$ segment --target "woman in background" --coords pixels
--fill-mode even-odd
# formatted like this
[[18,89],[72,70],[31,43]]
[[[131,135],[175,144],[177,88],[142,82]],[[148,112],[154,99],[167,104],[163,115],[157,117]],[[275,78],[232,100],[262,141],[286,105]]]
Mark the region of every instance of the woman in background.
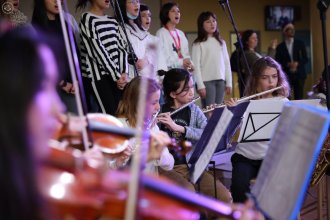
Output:
[[[121,31],[121,35],[125,42],[125,47],[127,52],[133,52],[133,54],[129,54],[129,68],[128,72],[129,74],[129,78],[132,79],[139,75],[155,78],[155,73],[153,69],[153,61],[150,56],[148,56],[148,48],[153,43],[149,37],[148,32],[144,30],[139,21],[140,13],[140,0],[119,0],[120,12],[117,9],[116,12],[118,22],[120,18],[120,13],[122,14],[127,35],[128,39],[126,37],[124,30],[120,29]],[[133,51],[129,51],[129,42],[132,46]],[[134,71],[136,67],[137,72]],[[132,59],[134,55],[135,59]]]
[[[239,80],[239,84],[240,83],[244,82],[244,85],[240,85],[241,91],[245,91],[245,86],[247,83],[248,79],[250,72],[249,74],[248,67],[251,71],[251,69],[253,65],[258,59],[262,57],[263,56],[256,51],[256,50],[258,43],[258,36],[256,32],[256,31],[249,29],[245,31],[244,31],[242,35],[242,38],[243,50],[247,60],[247,65],[245,62],[243,57],[240,57],[241,76],[243,80]],[[270,46],[268,48],[267,56],[269,56],[273,58],[275,57],[277,44],[277,39],[273,39],[271,42]],[[242,94],[245,95],[247,94]]]

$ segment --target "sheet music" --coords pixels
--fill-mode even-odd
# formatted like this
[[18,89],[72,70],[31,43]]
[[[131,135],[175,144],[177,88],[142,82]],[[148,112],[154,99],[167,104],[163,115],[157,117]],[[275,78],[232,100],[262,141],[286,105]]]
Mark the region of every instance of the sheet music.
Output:
[[256,183],[251,191],[256,197],[261,208],[275,220],[290,219],[295,219],[299,211],[303,201],[305,191],[309,184],[309,180],[315,164],[319,152],[329,127],[329,114],[325,111],[303,105],[288,103],[285,106],[276,128],[266,156],[263,162],[257,178]]
[[283,99],[266,99],[264,100],[251,100],[249,105],[245,113],[240,132],[238,140],[241,142],[269,141],[275,127],[278,121],[278,119],[282,111],[283,104],[287,101]]
[[215,128],[215,131],[213,132],[206,149],[203,152],[197,161],[195,165],[195,167],[194,172],[193,172],[191,177],[191,181],[195,184],[208,165],[212,156],[215,151],[218,144],[220,140],[228,126],[233,116],[233,113],[226,108],[225,108]]
[[289,102],[300,103],[310,105],[317,107],[321,105],[321,103],[320,105],[321,99],[304,99],[300,100],[292,100]]

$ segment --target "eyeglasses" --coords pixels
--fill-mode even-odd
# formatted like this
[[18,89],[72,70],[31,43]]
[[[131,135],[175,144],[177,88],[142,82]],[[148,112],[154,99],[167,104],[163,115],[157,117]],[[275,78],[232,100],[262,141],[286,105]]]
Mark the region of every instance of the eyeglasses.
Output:
[[127,1],[127,3],[132,4],[140,4],[140,0],[131,0]]

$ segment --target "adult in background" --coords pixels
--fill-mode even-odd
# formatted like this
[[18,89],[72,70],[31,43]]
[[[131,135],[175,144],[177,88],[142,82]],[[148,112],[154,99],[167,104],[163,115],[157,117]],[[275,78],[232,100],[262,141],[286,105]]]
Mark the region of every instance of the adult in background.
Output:
[[[258,36],[256,31],[250,29],[243,31],[242,38],[243,50],[247,60],[247,64],[246,64],[242,55],[240,58],[241,76],[243,80],[245,85],[247,84],[249,75],[248,66],[251,70],[254,64],[258,59],[262,58],[262,54],[258,53],[256,49],[258,44]],[[268,48],[267,55],[273,58],[275,57],[277,43],[277,39],[273,39],[270,44]],[[245,91],[245,86],[240,84],[243,84],[241,80],[239,80],[240,87],[240,91]]]
[[305,46],[303,42],[295,38],[294,39],[295,33],[295,28],[292,23],[288,23],[283,26],[283,32],[285,40],[278,45],[276,49],[276,53],[275,58],[281,65],[284,72],[286,73],[289,80],[290,84],[293,89],[294,99],[298,100],[299,99],[303,99],[304,95],[304,86],[307,74],[306,72],[305,65],[308,60]]

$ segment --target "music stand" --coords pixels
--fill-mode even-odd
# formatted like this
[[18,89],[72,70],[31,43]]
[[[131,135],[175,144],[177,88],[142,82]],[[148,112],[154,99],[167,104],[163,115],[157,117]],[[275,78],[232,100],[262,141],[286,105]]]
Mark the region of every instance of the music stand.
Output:
[[209,121],[200,139],[197,143],[195,149],[190,158],[188,163],[191,165],[189,170],[190,174],[190,178],[193,183],[196,183],[202,173],[206,168],[210,161],[212,156],[219,145],[219,144],[223,144],[225,149],[228,142],[231,138],[239,124],[243,115],[249,104],[249,102],[245,102],[229,109],[225,108],[220,108],[216,109]]
[[275,129],[268,151],[264,159],[255,184],[252,189],[252,192],[259,204],[260,208],[268,214],[273,219],[295,219],[300,209],[303,202],[305,193],[310,181],[310,178],[326,135],[329,127],[330,116],[328,112],[302,104],[288,103],[284,106],[282,114]]
[[277,123],[283,107],[284,100],[251,100],[249,106],[246,111],[247,117],[244,118],[239,137],[239,142],[252,142],[265,141],[269,141],[273,133],[274,128]]

